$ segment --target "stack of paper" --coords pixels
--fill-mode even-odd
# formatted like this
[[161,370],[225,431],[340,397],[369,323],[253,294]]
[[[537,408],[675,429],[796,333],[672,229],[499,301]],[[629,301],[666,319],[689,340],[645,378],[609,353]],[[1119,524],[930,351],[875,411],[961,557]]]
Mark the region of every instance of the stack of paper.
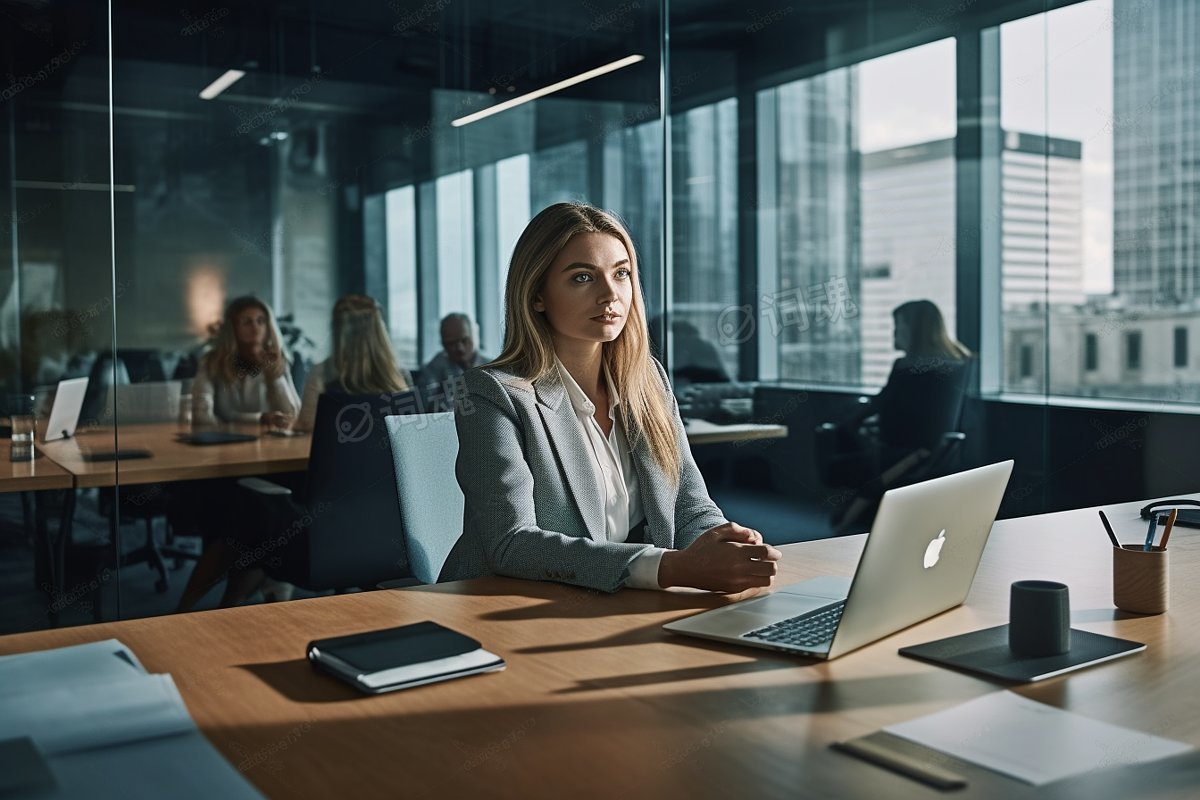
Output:
[[34,797],[86,797],[258,798],[262,796],[222,758],[196,728],[170,675],[148,674],[132,652],[116,639],[71,647],[0,657],[0,793]]
[[1000,691],[903,723],[884,727],[887,732],[1036,786],[1104,768],[1144,763],[1179,755],[1193,750],[1190,745],[1088,718],[1034,701],[1008,691]]

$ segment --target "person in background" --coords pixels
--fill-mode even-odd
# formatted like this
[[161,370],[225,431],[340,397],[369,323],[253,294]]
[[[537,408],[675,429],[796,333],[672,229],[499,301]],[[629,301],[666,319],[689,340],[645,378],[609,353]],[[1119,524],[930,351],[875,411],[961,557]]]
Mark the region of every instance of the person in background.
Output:
[[[288,360],[281,344],[281,336],[269,306],[253,296],[243,296],[229,302],[213,348],[202,358],[192,386],[194,425],[210,425],[218,422],[263,423],[279,429],[289,425],[300,409],[300,401],[291,377]],[[204,542],[204,550],[192,572],[176,609],[181,612],[190,610],[224,575],[231,546],[228,538],[242,519],[236,507],[239,492],[234,479],[185,482],[172,490],[173,517],[195,524]],[[290,586],[263,585],[264,595],[277,589],[281,595],[290,594]]]
[[535,580],[552,580],[613,592],[625,586],[648,589],[686,586],[724,592],[758,591],[773,584],[781,552],[763,542],[758,532],[726,520],[709,496],[692,457],[664,369],[651,355],[635,250],[629,233],[612,214],[587,205],[561,202],[542,210],[528,225],[516,244],[506,282],[504,351],[493,364],[465,372],[465,399],[454,408],[460,446],[455,472],[464,494],[464,531],[446,561],[439,580],[458,580],[493,574]]
[[[958,426],[970,373],[973,353],[949,334],[939,308],[930,300],[907,301],[894,309],[893,346],[904,354],[895,360],[885,386],[875,395],[861,402],[825,433],[826,425],[818,432],[816,451],[818,467],[827,485],[855,488],[856,498],[834,513],[835,522],[850,524],[869,509],[888,486],[903,473],[904,465],[916,452],[933,453],[943,435]],[[864,425],[872,416],[876,421],[874,425]]]
[[316,415],[318,400],[323,392],[360,395],[402,392],[412,388],[412,376],[398,365],[378,304],[371,297],[351,294],[339,299],[333,309],[331,325],[332,353],[328,359],[314,366],[305,381],[301,408],[294,425],[297,430],[311,431]]
[[444,399],[452,393],[446,385],[461,376],[468,369],[488,363],[491,359],[477,350],[477,346],[474,325],[470,317],[464,313],[454,312],[441,319],[440,332],[443,349],[421,369],[420,380],[430,401],[428,411],[451,410],[451,404]]
[[288,360],[281,344],[281,335],[270,308],[262,301],[250,295],[230,301],[213,347],[202,359],[192,386],[193,422],[198,425],[210,425],[219,422],[262,423],[284,428],[300,410],[300,400],[291,377]]

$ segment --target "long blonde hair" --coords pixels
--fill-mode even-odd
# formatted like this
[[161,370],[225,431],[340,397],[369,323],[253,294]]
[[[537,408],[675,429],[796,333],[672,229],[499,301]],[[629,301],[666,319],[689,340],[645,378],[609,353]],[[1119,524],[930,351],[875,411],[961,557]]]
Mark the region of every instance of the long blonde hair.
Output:
[[972,357],[971,351],[951,336],[947,330],[943,316],[936,304],[929,300],[921,300],[907,301],[894,309],[893,316],[897,321],[902,320],[907,324],[909,331],[909,344],[906,354],[910,356],[943,358],[954,360],[964,360]]
[[555,368],[552,329],[545,316],[532,308],[536,296],[542,291],[549,267],[574,236],[585,233],[604,233],[620,239],[628,254],[632,288],[632,298],[625,326],[618,338],[602,345],[602,357],[621,399],[618,409],[632,448],[644,437],[652,457],[672,482],[678,482],[681,463],[679,449],[666,389],[650,356],[648,331],[635,249],[629,233],[616,215],[583,203],[558,203],[545,208],[529,222],[515,246],[507,276],[505,300],[505,336],[502,354],[489,366],[506,368],[519,376],[535,382]]
[[368,394],[405,391],[410,387],[398,368],[378,304],[370,297],[352,294],[344,296],[337,301],[333,309],[331,328],[332,332],[332,353],[331,362],[334,372],[347,392],[353,394]]
[[[205,355],[202,366],[214,382],[229,384],[237,383],[248,374],[254,375],[260,368],[270,381],[281,376],[289,367],[289,360],[282,344],[282,337],[271,309],[266,303],[253,296],[243,296],[234,299],[227,306],[212,349]],[[267,318],[267,334],[263,347],[266,354],[276,354],[276,358],[266,360],[265,366],[245,364],[240,358],[236,330],[237,319],[245,310],[260,309]]]

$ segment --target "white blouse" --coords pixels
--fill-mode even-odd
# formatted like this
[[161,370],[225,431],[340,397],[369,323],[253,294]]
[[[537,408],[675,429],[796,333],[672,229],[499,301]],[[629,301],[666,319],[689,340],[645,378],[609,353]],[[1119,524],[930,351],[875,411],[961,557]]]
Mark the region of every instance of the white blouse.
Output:
[[[636,473],[631,457],[627,438],[616,412],[620,399],[608,371],[604,368],[609,397],[609,417],[613,422],[607,437],[594,417],[596,408],[556,355],[555,361],[563,384],[593,454],[596,478],[603,490],[605,506],[605,527],[607,540],[614,542],[626,542],[631,527],[645,520]],[[630,564],[627,586],[642,589],[660,589],[658,574],[661,557],[667,550],[649,545]]]
[[192,385],[193,422],[198,425],[213,424],[218,421],[231,422],[259,422],[263,412],[280,411],[294,417],[300,409],[300,400],[288,369],[277,378],[268,382],[264,373],[246,374],[234,383],[214,383],[208,373],[206,365],[202,362]]

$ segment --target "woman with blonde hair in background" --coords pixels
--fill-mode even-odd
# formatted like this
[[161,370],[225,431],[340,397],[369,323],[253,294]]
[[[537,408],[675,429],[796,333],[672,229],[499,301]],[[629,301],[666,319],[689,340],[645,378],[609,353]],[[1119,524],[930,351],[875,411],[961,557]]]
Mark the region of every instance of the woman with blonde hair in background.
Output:
[[628,231],[612,214],[584,204],[558,203],[535,215],[517,242],[506,279],[504,351],[492,364],[465,372],[466,394],[455,406],[460,449],[455,471],[465,497],[463,534],[446,560],[440,579],[455,580],[493,574],[536,580],[554,580],[612,592],[626,585],[638,588],[687,586],[729,593],[772,586],[780,553],[753,530],[727,521],[710,498],[693,460],[665,371],[651,356],[635,249]]
[[406,391],[412,387],[411,375],[397,364],[380,308],[372,298],[351,293],[339,299],[333,309],[331,325],[332,353],[328,359],[314,366],[305,382],[301,409],[294,426],[298,430],[312,431],[319,397],[324,392],[354,395],[380,394]]
[[299,410],[300,403],[290,372],[288,359],[283,349],[279,329],[269,306],[254,296],[242,296],[229,303],[213,347],[202,359],[192,386],[193,422],[199,426],[219,422],[261,422],[280,427],[290,422]]
[[[242,296],[229,302],[212,348],[202,359],[191,389],[194,425],[209,425],[217,423],[263,423],[280,429],[291,423],[300,407],[278,326],[269,306],[254,296]],[[231,550],[230,534],[242,521],[237,507],[240,494],[233,478],[186,482],[172,489],[173,518],[185,524],[194,520],[205,546],[175,610],[190,611],[224,575]],[[286,586],[267,585],[263,592],[291,593]],[[229,584],[226,589],[226,600],[234,588]]]

